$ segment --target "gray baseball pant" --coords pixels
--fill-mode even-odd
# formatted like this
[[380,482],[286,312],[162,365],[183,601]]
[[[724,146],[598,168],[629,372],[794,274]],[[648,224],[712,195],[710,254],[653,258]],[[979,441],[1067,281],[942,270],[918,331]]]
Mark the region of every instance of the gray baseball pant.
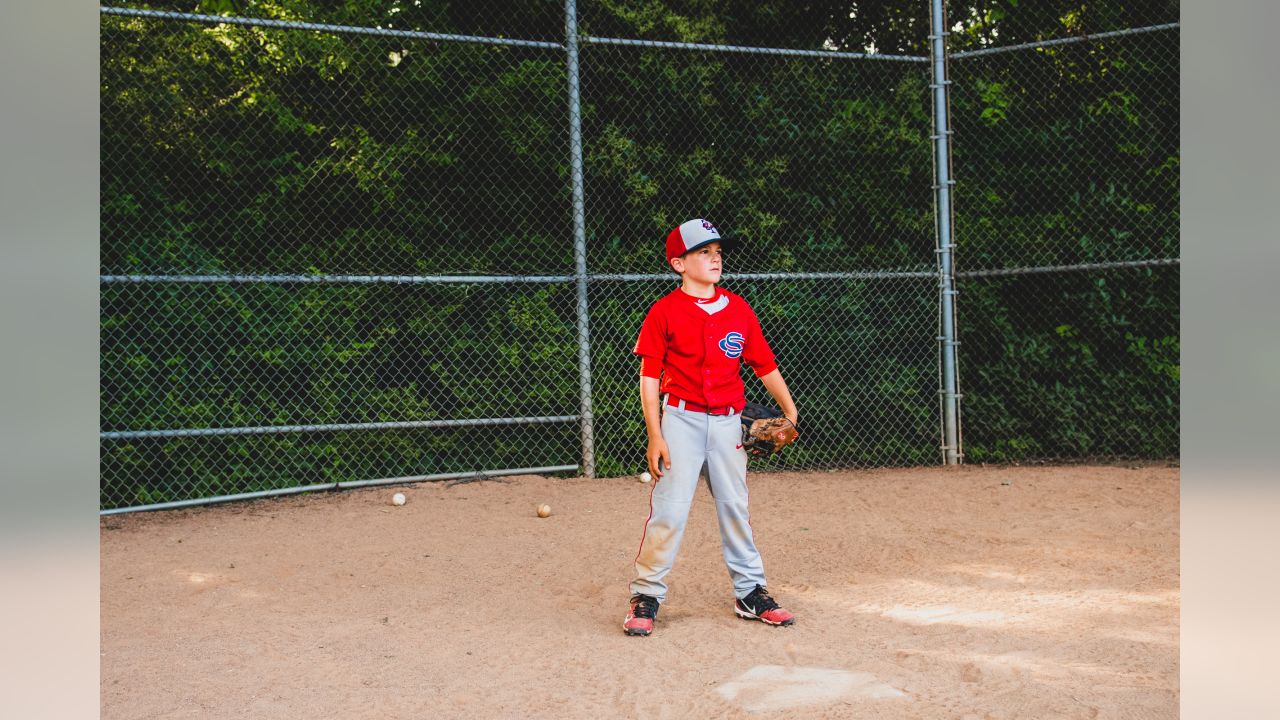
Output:
[[655,484],[651,492],[651,510],[635,562],[636,577],[630,584],[631,593],[649,595],[664,603],[669,589],[665,579],[672,568],[682,540],[691,504],[704,466],[715,505],[725,561],[737,598],[743,598],[758,585],[766,585],[762,559],[756,547],[749,519],[746,479],[747,454],[741,447],[741,415],[711,415],[685,409],[683,400],[678,408],[667,404],[663,397],[661,428],[670,453],[671,466]]

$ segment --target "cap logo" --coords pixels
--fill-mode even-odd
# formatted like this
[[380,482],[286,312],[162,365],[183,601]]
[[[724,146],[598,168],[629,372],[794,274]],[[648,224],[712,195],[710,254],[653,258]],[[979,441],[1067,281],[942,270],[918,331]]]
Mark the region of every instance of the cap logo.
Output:
[[722,239],[718,230],[714,224],[705,218],[694,218],[684,222],[669,232],[666,239],[666,257],[668,261],[702,246],[712,242],[721,242],[726,250],[736,247],[738,243],[734,238]]

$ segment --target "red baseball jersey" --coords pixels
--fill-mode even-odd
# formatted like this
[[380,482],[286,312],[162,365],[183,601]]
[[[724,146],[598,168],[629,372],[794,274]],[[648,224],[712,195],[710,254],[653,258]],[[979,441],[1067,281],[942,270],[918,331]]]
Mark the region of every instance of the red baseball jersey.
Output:
[[643,323],[633,352],[642,358],[641,375],[661,378],[660,391],[691,402],[713,407],[732,406],[740,410],[745,404],[744,386],[740,373],[740,361],[745,361],[759,377],[772,372],[777,366],[774,354],[765,339],[757,317],[747,302],[736,294],[717,288],[714,297],[705,300],[693,297],[678,288],[656,302],[650,309]]

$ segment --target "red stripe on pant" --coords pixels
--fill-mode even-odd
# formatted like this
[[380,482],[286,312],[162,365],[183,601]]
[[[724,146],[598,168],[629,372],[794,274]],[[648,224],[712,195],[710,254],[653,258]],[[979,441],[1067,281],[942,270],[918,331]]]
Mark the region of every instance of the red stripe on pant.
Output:
[[650,512],[644,524],[641,541],[636,555],[633,559],[633,565],[637,562],[639,557],[643,550],[643,546],[647,533],[648,524],[652,518],[653,514],[653,494],[659,481],[656,477],[652,483],[649,501]]

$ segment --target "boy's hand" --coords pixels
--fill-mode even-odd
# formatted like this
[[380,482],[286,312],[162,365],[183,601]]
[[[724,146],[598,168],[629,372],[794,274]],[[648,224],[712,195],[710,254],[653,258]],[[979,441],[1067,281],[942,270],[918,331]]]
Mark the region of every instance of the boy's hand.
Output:
[[646,455],[650,472],[656,480],[661,478],[664,473],[664,468],[670,469],[670,457],[668,447],[664,439],[660,437],[650,439]]

